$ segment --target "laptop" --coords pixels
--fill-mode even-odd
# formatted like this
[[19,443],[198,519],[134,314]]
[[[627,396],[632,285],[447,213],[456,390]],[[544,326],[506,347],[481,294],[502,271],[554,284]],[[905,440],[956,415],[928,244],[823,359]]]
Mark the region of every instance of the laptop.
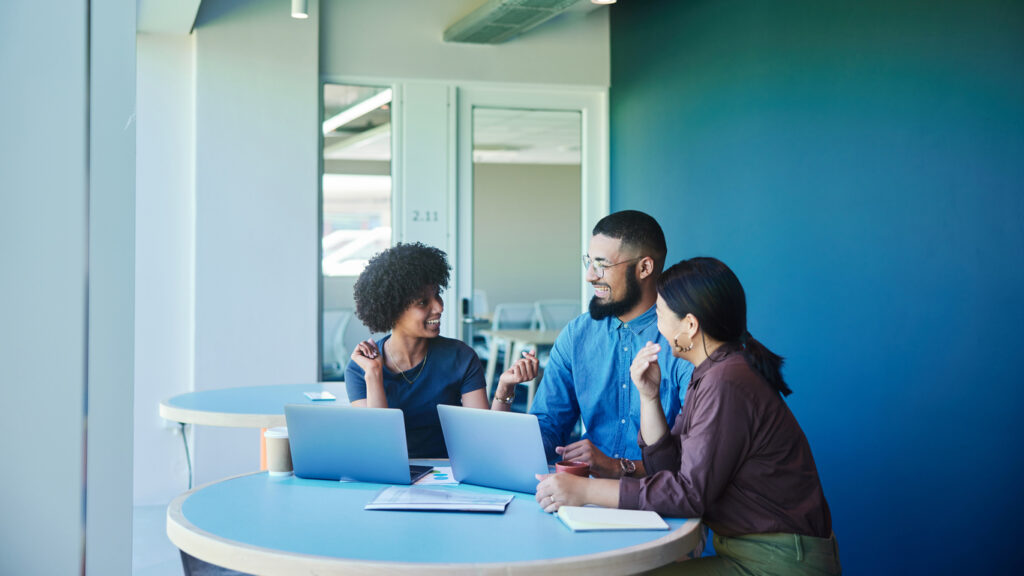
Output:
[[538,481],[534,474],[545,474],[549,472],[537,417],[530,414],[502,412],[444,405],[437,405],[438,411],[454,479],[459,482],[535,494]]
[[362,408],[342,405],[288,404],[284,406],[294,473],[298,478],[344,480],[392,484],[410,484],[432,471],[432,466],[410,466],[403,415],[399,409]]

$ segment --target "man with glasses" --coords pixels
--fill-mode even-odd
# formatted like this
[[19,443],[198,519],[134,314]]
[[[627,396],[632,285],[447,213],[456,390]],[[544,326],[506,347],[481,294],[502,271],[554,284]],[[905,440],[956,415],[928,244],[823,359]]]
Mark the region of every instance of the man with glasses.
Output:
[[[588,311],[570,322],[559,335],[554,345],[530,412],[538,417],[548,460],[575,460],[589,463],[594,476],[613,478],[644,475],[640,449],[637,442],[640,417],[640,399],[630,379],[629,368],[637,352],[649,341],[660,343],[659,363],[662,369],[661,397],[667,420],[671,422],[681,409],[681,396],[689,382],[692,364],[672,356],[670,346],[658,332],[655,310],[657,280],[663,268],[667,251],[663,231],[652,216],[628,209],[602,218],[593,229],[587,254],[583,258],[586,277],[595,290]],[[515,388],[496,390],[496,398],[503,400],[507,410]],[[568,443],[576,423],[582,418],[584,433],[579,441]]]

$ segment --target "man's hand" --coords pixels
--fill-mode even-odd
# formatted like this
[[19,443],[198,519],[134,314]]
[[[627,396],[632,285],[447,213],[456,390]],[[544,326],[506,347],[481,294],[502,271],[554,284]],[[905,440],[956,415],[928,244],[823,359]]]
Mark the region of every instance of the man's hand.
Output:
[[596,477],[613,478],[621,478],[622,472],[618,459],[608,457],[589,440],[584,439],[564,447],[560,446],[555,448],[556,453],[560,455],[563,460],[573,460],[588,463],[591,469],[591,475]]

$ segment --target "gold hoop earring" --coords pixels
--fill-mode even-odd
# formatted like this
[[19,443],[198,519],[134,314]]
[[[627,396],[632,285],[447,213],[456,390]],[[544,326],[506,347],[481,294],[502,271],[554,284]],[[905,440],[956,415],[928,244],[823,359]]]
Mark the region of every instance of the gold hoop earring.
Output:
[[675,336],[673,340],[674,348],[679,352],[683,353],[691,351],[695,347],[695,343],[691,338],[691,342],[689,346],[683,349],[678,343],[678,335],[683,333],[681,332]]

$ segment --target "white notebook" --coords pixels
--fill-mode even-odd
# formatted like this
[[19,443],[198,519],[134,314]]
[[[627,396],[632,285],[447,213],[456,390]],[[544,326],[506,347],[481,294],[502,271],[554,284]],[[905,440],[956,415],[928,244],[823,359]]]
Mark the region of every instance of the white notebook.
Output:
[[620,530],[669,530],[669,526],[656,512],[650,511],[616,509],[588,506],[584,507],[568,506],[561,506],[557,512],[558,518],[573,531]]

